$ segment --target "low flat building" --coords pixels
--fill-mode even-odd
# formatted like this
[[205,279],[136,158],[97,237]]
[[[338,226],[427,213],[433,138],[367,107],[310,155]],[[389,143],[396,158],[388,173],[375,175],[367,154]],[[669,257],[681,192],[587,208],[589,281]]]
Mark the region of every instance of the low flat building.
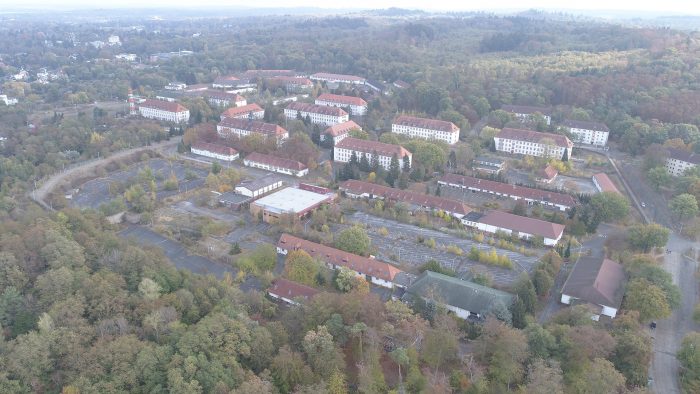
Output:
[[488,157],[484,156],[481,156],[473,159],[472,168],[473,171],[477,171],[485,174],[496,175],[500,173],[505,167],[505,161],[501,159]]
[[257,198],[280,188],[284,186],[284,182],[276,176],[266,176],[264,177],[245,181],[238,184],[234,189],[236,193],[248,197]]
[[340,186],[340,190],[344,192],[349,198],[359,198],[378,199],[403,203],[413,208],[434,211],[442,211],[452,216],[460,219],[473,210],[462,202],[441,197],[423,194],[407,190],[397,189],[385,186],[357,180],[349,180],[344,182]]
[[191,145],[191,153],[220,160],[230,162],[235,160],[239,158],[239,153],[233,148],[217,144],[210,143],[204,142],[196,142]]
[[236,211],[240,209],[244,205],[250,202],[252,199],[251,197],[240,194],[233,192],[226,192],[218,195],[218,200],[219,204]]
[[547,207],[553,207],[563,211],[567,210],[575,206],[576,202],[572,196],[567,194],[515,185],[491,180],[459,175],[458,174],[448,173],[438,180],[438,184],[457,188],[466,189],[476,193],[479,192],[511,198],[517,201],[522,200],[526,202],[530,205],[534,205],[538,204]]
[[536,175],[536,181],[540,183],[551,184],[555,180],[559,173],[553,166],[547,165],[546,167],[538,171]]
[[404,300],[411,302],[415,300],[411,297],[417,297],[426,301],[442,305],[461,319],[483,319],[492,311],[497,308],[510,308],[515,296],[499,290],[431,271],[425,271],[406,289]]
[[603,257],[589,257],[585,256],[578,259],[571,273],[562,288],[561,303],[568,305],[583,304],[591,306],[594,311],[593,320],[599,321],[600,316],[615,318],[622,303],[627,279],[624,269],[620,264]]
[[352,130],[363,130],[355,121],[349,120],[349,121],[329,126],[320,136],[320,140],[324,141],[328,138],[332,138],[335,145],[341,141],[345,138],[349,136],[349,132]]
[[554,158],[565,161],[570,160],[572,153],[573,144],[565,135],[537,132],[531,130],[504,128],[494,136],[495,150],[512,154],[530,155],[529,156]]
[[308,167],[304,164],[294,160],[279,157],[256,152],[252,152],[245,157],[243,161],[245,166],[252,167],[274,172],[301,177],[308,174]]
[[288,119],[306,118],[310,119],[311,123],[329,126],[349,121],[348,113],[341,108],[324,106],[320,105],[297,102],[291,102],[284,110],[285,117]]
[[255,103],[251,103],[238,107],[229,108],[223,112],[220,116],[221,120],[228,118],[241,119],[256,119],[258,120],[264,118],[264,109]]
[[609,129],[605,124],[597,122],[570,120],[566,119],[563,123],[563,126],[569,128],[574,143],[597,146],[606,146],[608,141],[609,133]]
[[190,114],[189,110],[179,103],[160,100],[148,99],[138,104],[139,113],[145,118],[146,118],[175,123],[187,123],[189,120]]
[[248,119],[230,118],[224,118],[217,126],[217,132],[220,137],[225,138],[234,137],[243,138],[252,134],[256,134],[268,139],[274,139],[279,145],[289,137],[288,131],[278,125]]
[[555,246],[562,237],[565,227],[564,225],[549,222],[542,220],[517,215],[501,211],[492,210],[483,214],[475,212],[471,212],[462,218],[462,223],[466,226],[482,231],[494,234],[501,232],[508,234],[515,234],[521,239],[531,240],[535,237],[539,236],[543,238],[544,246]]
[[401,115],[394,120],[392,124],[392,132],[398,134],[406,135],[412,138],[418,138],[430,140],[436,140],[445,142],[451,145],[459,142],[460,129],[452,122],[433,119],[414,117],[413,116]]
[[349,109],[350,113],[355,116],[362,116],[366,114],[367,110],[367,102],[359,97],[339,95],[327,93],[325,93],[318,96],[315,101],[315,105],[331,106],[345,109]]
[[230,107],[228,106],[242,107],[247,105],[247,100],[243,97],[239,95],[234,93],[230,93],[218,90],[213,90],[209,89],[202,94],[211,105],[215,105],[221,107]]
[[700,155],[696,154],[696,153],[674,148],[667,148],[667,155],[665,163],[665,167],[668,173],[673,176],[682,176],[688,169],[695,168],[700,162]]
[[316,81],[335,83],[340,83],[356,85],[363,85],[366,83],[366,79],[361,77],[350,75],[341,74],[325,73],[315,73],[310,76],[309,79]]
[[598,192],[611,192],[621,194],[619,190],[608,176],[607,174],[603,173],[600,173],[593,175],[592,180]]
[[346,163],[350,161],[354,153],[359,162],[364,155],[371,164],[376,153],[377,157],[377,161],[385,170],[389,170],[392,158],[396,156],[400,169],[403,169],[404,161],[404,157],[408,158],[409,169],[412,164],[412,154],[400,145],[388,144],[377,141],[365,140],[349,137],[344,139],[335,145],[333,159],[336,162]]
[[278,278],[273,280],[271,286],[267,289],[267,293],[273,298],[278,299],[290,305],[298,305],[302,302],[308,301],[321,291],[311,287],[283,278]]
[[503,105],[501,109],[512,114],[517,118],[522,121],[531,121],[537,114],[541,115],[544,119],[547,125],[551,125],[551,108],[545,107],[528,106],[514,105]]
[[351,270],[356,275],[365,279],[372,284],[388,288],[401,287],[403,286],[398,279],[403,271],[390,264],[377,260],[371,257],[364,257],[337,249],[321,244],[302,239],[289,234],[282,234],[277,245],[277,251],[279,254],[286,255],[290,252],[298,250],[302,250],[314,258],[318,259],[323,262],[331,269],[336,270],[342,267]]
[[250,204],[251,215],[260,216],[265,223],[275,223],[286,216],[301,218],[310,214],[322,205],[329,204],[336,198],[336,194],[322,194],[298,188],[285,188],[280,190],[259,199]]

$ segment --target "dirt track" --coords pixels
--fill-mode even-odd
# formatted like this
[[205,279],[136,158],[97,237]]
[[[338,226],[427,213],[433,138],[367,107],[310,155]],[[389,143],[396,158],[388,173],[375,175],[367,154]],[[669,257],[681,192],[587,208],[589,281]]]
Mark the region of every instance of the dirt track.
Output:
[[170,148],[174,148],[180,141],[181,137],[178,136],[159,143],[116,152],[111,155],[101,159],[87,161],[79,165],[53,175],[41,183],[39,187],[30,193],[30,198],[46,209],[53,210],[44,200],[59,186],[68,183],[86,176],[101,167],[136,154],[151,151],[162,153],[167,151]]

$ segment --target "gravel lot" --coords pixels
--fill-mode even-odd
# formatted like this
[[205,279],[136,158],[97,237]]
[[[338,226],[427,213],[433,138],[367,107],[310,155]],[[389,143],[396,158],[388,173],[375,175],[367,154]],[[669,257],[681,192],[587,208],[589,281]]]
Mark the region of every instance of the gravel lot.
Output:
[[[495,285],[505,287],[510,286],[519,276],[523,272],[531,273],[542,252],[535,256],[525,256],[519,253],[501,249],[497,249],[499,254],[507,254],[514,264],[513,270],[483,264],[469,260],[466,256],[473,245],[482,250],[489,250],[493,247],[486,244],[481,244],[444,233],[394,221],[370,215],[363,212],[357,212],[347,218],[352,222],[368,225],[368,233],[378,250],[378,258],[388,261],[394,261],[409,268],[416,269],[430,259],[434,259],[440,262],[442,266],[456,271],[460,277],[467,277],[471,275],[472,270],[487,273],[492,277]],[[457,245],[465,251],[464,255],[460,256],[441,250],[440,246]],[[418,236],[435,239],[436,245],[435,250],[417,243]],[[385,237],[378,232],[383,226],[389,230],[389,234]],[[339,230],[341,226],[333,226],[335,231]],[[392,260],[395,255],[398,261]]]

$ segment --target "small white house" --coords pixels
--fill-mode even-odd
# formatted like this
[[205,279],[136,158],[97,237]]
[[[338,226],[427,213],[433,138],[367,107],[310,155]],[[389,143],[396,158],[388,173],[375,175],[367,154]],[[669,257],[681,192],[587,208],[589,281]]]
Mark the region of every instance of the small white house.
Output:
[[594,311],[592,319],[598,321],[600,316],[615,317],[621,305],[624,294],[626,275],[623,267],[614,261],[601,257],[580,257],[576,263],[562,289],[561,303],[568,305],[585,304],[591,306]]

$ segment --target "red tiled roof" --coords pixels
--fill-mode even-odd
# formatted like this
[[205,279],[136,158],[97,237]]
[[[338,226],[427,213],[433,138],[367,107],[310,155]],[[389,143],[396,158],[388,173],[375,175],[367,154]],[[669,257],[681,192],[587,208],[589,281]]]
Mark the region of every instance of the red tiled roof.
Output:
[[602,192],[614,192],[620,194],[620,192],[612,181],[607,174],[603,173],[599,173],[592,176],[602,190]]
[[546,179],[548,180],[552,179],[558,175],[558,171],[553,167],[551,165],[547,165],[544,169],[540,170],[538,174],[540,178]]
[[529,130],[508,128],[504,128],[494,136],[496,138],[500,138],[537,143],[541,143],[542,141],[547,139],[553,141],[557,146],[567,148],[573,147],[573,143],[564,135],[540,132]]
[[228,100],[232,102],[236,102],[240,101],[245,100],[242,96],[238,95],[239,94],[225,92],[217,90],[210,90],[205,91],[204,95],[205,97],[217,99],[222,100]]
[[626,275],[622,266],[614,261],[605,258],[581,257],[577,262],[565,283],[561,293],[567,295],[596,304],[615,308],[619,308],[623,298],[626,279]]
[[350,75],[341,74],[325,73],[315,73],[310,76],[311,79],[335,80],[346,81],[352,81],[363,82],[367,79],[361,77]]
[[257,112],[264,111],[259,105],[255,103],[251,103],[244,106],[238,107],[229,108],[221,114],[221,118],[231,118],[239,116],[253,112]]
[[251,161],[275,166],[290,169],[297,171],[301,171],[307,169],[307,166],[300,162],[293,160],[270,155],[268,155],[256,152],[252,152],[246,156],[245,159]]
[[276,278],[268,289],[268,293],[291,300],[298,298],[309,299],[320,292],[320,291],[311,287],[292,281],[282,278]]
[[401,115],[394,120],[393,123],[394,124],[405,126],[415,127],[432,130],[437,130],[447,132],[460,132],[459,128],[452,122],[433,119],[414,117],[405,115]]
[[344,116],[348,115],[347,112],[340,108],[336,107],[332,107],[313,104],[297,102],[292,102],[285,108],[292,110],[303,112],[314,113],[325,115],[336,116]]
[[281,235],[277,246],[282,249],[290,251],[297,250],[303,250],[311,256],[332,265],[344,267],[360,273],[378,278],[387,281],[393,281],[395,276],[402,271],[390,264],[373,259],[357,255],[327,246],[302,239],[285,233]]
[[199,141],[192,144],[191,148],[193,149],[204,150],[215,153],[223,155],[234,155],[238,153],[235,149],[226,146],[205,142]]
[[400,159],[407,155],[411,157],[411,152],[399,145],[389,144],[376,141],[358,139],[350,137],[346,137],[334,147],[372,154],[376,151],[379,155],[392,157],[395,153],[399,159]]
[[478,221],[482,223],[498,227],[535,235],[543,236],[544,238],[555,239],[559,238],[565,229],[564,225],[549,222],[537,219],[521,216],[501,211],[492,210],[484,214]]
[[442,210],[454,214],[465,215],[473,210],[470,207],[458,201],[436,196],[433,196],[406,190],[402,190],[375,184],[357,180],[349,180],[344,182],[340,186],[341,190],[354,194],[369,194],[388,199],[438,210]]
[[316,101],[323,101],[345,105],[362,106],[366,106],[367,102],[359,97],[339,95],[327,93],[324,93],[317,97]]
[[340,135],[345,134],[351,130],[355,129],[362,130],[362,128],[355,122],[351,120],[333,125],[328,127],[323,133],[336,137]]
[[282,76],[274,76],[276,77],[271,77],[266,80],[274,83],[277,82],[288,84],[305,86],[309,86],[313,85],[313,82],[307,78],[298,77]]
[[148,99],[143,102],[139,104],[139,107],[150,108],[177,113],[187,111],[188,109],[179,103],[162,100]]
[[262,122],[253,120],[236,118],[225,118],[217,125],[226,128],[231,128],[245,130],[252,132],[264,134],[277,137],[286,133],[287,131],[279,125]]
[[513,185],[506,183],[455,174],[451,173],[446,173],[440,180],[440,182],[462,186],[467,188],[471,187],[490,191],[496,193],[505,194],[540,201],[546,201],[552,203],[569,207],[574,207],[576,203],[573,197],[567,194]]
[[545,107],[528,106],[514,105],[502,105],[501,109],[508,112],[520,114],[531,114],[540,113],[543,115],[551,116],[551,108]]

